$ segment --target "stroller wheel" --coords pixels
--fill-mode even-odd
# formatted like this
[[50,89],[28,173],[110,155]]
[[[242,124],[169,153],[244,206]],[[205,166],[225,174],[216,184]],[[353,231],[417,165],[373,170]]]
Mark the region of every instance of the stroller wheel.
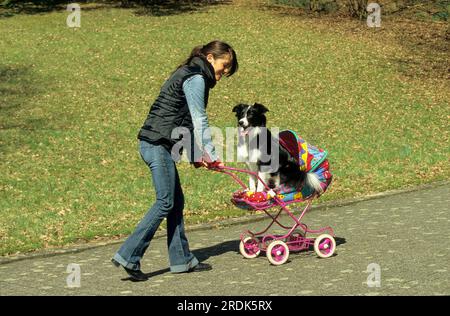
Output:
[[267,257],[270,263],[274,265],[280,265],[284,264],[287,260],[289,256],[289,248],[286,243],[280,240],[276,240],[271,243],[270,244],[267,249],[266,252]]
[[322,234],[315,239],[314,245],[314,249],[317,255],[322,258],[326,258],[331,257],[334,253],[336,248],[336,244],[335,240],[331,235],[327,234]]
[[259,244],[258,240],[254,238],[250,237],[246,237],[242,242],[242,239],[239,246],[240,252],[245,258],[250,259],[256,258],[260,253]]

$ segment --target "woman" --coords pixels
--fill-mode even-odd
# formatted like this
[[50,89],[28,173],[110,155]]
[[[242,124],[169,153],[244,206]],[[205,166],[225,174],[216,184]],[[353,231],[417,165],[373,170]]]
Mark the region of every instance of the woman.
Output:
[[211,270],[211,265],[200,263],[190,251],[187,239],[185,235],[183,215],[184,197],[174,159],[177,154],[176,145],[180,140],[186,141],[185,137],[178,137],[174,131],[180,128],[184,128],[190,132],[193,148],[200,149],[202,159],[192,159],[199,156],[195,150],[189,150],[189,157],[196,167],[203,165],[209,167],[219,164],[211,138],[207,130],[209,126],[206,111],[208,100],[209,92],[224,75],[228,77],[234,74],[238,69],[238,63],[236,54],[232,47],[226,43],[219,41],[214,41],[202,46],[195,47],[186,61],[181,65],[177,69],[164,84],[158,97],[151,107],[147,118],[138,135],[141,157],[150,169],[156,193],[156,201],[136,228],[113,257],[112,262],[117,266],[122,266],[131,278],[136,281],[143,281],[148,278],[140,269],[140,261],[163,219],[167,217],[167,240],[171,273]]

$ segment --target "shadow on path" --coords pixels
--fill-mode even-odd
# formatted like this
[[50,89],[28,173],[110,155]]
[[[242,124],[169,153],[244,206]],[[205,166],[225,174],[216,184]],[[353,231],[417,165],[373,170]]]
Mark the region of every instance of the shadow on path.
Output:
[[[210,257],[219,256],[225,253],[229,252],[233,252],[239,255],[239,246],[240,240],[231,240],[205,248],[194,250],[193,252],[196,258],[201,262],[208,260]],[[145,274],[149,279],[156,276],[164,274],[170,272],[170,268],[162,269]],[[336,247],[346,243],[346,238],[336,237],[335,239],[336,243]],[[129,278],[125,278],[121,281],[127,281],[136,282]],[[313,251],[312,246],[309,250]]]

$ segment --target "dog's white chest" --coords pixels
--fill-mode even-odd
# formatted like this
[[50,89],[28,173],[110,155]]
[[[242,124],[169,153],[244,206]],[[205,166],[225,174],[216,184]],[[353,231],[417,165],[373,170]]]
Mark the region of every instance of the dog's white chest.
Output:
[[257,147],[258,146],[253,145],[249,140],[249,136],[248,135],[241,138],[240,139],[238,146],[238,157],[239,161],[244,162],[246,163],[248,170],[253,172],[257,172],[259,171],[258,162],[259,158],[260,160],[260,153]]
[[238,157],[238,161],[244,162],[248,162],[249,160],[249,147],[248,136],[244,136],[239,138],[238,149],[238,153],[237,151]]
[[[260,133],[260,129],[256,127],[252,135],[253,136],[248,135],[239,138],[238,149],[238,161],[245,162],[248,164],[256,164],[261,157],[261,153],[259,149],[256,141],[257,137]],[[254,137],[251,140],[250,137]]]

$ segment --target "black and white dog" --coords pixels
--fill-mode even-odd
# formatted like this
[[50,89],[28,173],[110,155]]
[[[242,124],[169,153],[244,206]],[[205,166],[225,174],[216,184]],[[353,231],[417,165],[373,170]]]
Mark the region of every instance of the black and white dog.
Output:
[[[236,114],[238,122],[239,135],[238,152],[238,158],[245,161],[249,170],[256,173],[271,189],[277,188],[281,183],[299,189],[308,184],[318,192],[322,192],[319,179],[314,173],[308,173],[301,171],[296,161],[279,143],[278,139],[271,134],[270,130],[266,128],[266,118],[265,113],[269,111],[264,105],[256,103],[252,106],[245,104],[238,104],[232,109]],[[266,191],[264,185],[253,176],[250,176],[249,183],[249,190],[256,192]]]

